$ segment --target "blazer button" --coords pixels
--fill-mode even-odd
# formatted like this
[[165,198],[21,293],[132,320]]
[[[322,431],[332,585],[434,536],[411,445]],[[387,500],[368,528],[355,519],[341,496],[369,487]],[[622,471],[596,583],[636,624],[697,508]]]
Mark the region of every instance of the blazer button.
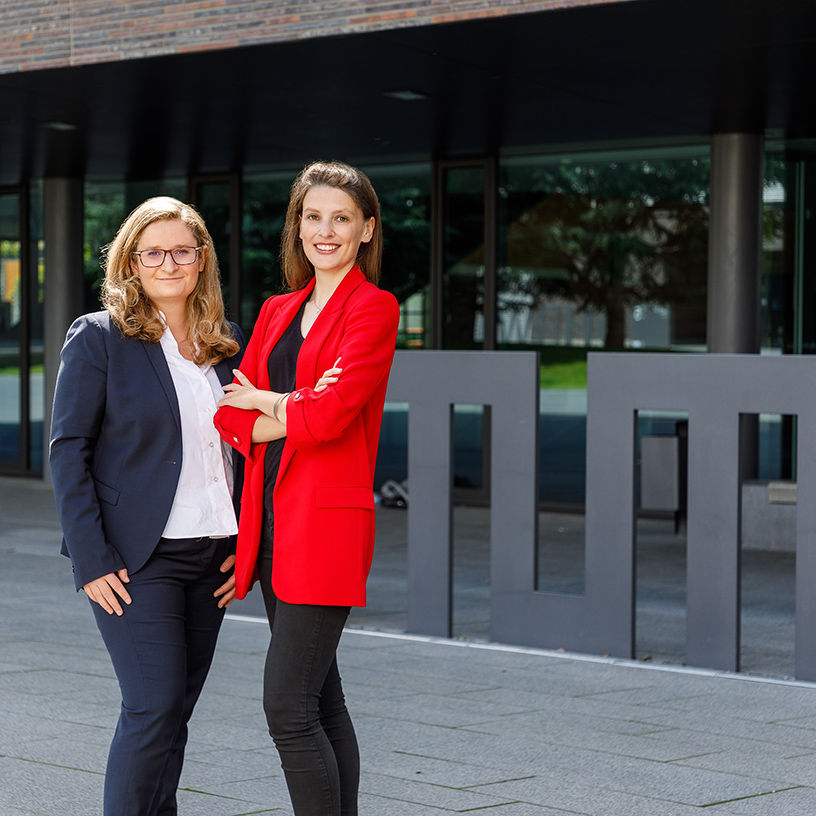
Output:
[[240,444],[240,441],[238,437],[234,435],[233,440],[236,444]]

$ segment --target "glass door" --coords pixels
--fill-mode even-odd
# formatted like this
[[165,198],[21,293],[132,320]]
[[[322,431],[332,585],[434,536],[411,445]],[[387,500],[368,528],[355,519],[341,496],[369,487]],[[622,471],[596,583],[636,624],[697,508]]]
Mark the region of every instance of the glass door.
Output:
[[30,466],[29,440],[30,434],[28,322],[27,318],[28,302],[25,269],[25,238],[23,230],[23,197],[19,190],[0,190],[0,473],[26,472]]

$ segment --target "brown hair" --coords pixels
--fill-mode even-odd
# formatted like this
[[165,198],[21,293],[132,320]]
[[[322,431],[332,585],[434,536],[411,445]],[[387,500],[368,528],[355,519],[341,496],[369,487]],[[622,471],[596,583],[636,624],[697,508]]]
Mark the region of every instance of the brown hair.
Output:
[[179,220],[192,231],[197,245],[203,247],[204,263],[194,290],[187,299],[186,306],[190,338],[196,345],[195,362],[214,364],[237,353],[239,346],[225,317],[217,260],[212,239],[200,214],[191,206],[171,197],[156,197],[147,200],[134,209],[121,225],[113,241],[103,249],[103,265],[105,272],[101,293],[102,304],[109,312],[113,321],[126,337],[135,337],[157,343],[164,332],[164,325],[154,306],[144,292],[139,277],[132,270],[131,263],[139,238],[146,227],[160,220]]
[[356,260],[367,279],[375,284],[379,281],[382,251],[382,232],[379,203],[371,182],[363,172],[345,163],[336,161],[327,162],[318,161],[307,164],[292,184],[281,243],[281,263],[285,280],[292,291],[303,288],[314,275],[314,268],[307,258],[299,240],[300,224],[304,199],[308,191],[314,187],[323,186],[341,189],[350,196],[363,214],[364,219],[375,218],[374,228],[371,241],[360,244]]

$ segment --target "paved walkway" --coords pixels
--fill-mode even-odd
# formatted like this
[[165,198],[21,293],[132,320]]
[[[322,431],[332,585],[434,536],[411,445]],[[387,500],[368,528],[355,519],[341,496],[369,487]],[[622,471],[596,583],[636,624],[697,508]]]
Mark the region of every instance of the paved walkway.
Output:
[[[427,816],[444,813],[480,813],[513,816],[580,814],[587,816],[681,816],[701,813],[740,816],[813,816],[816,812],[816,685],[683,670],[678,668],[462,642],[437,641],[349,629],[342,641],[340,663],[362,751],[361,816]],[[0,480],[0,816],[98,816],[106,752],[118,710],[116,681],[84,597],[73,592],[68,561],[56,555],[58,532],[49,490],[38,483]],[[262,721],[260,680],[267,635],[266,625],[246,617],[242,606],[225,622],[211,674],[193,720],[180,797],[180,816],[234,816],[265,813],[291,814],[277,757]]]

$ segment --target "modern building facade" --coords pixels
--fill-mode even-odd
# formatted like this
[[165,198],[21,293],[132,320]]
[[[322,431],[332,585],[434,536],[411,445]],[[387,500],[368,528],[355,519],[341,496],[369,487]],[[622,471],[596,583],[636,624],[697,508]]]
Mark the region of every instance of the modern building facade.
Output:
[[[383,283],[402,304],[399,346],[411,349],[533,349],[542,355],[541,501],[548,506],[581,507],[584,487],[585,371],[587,350],[725,351],[778,354],[812,353],[816,347],[814,233],[816,110],[811,102],[816,65],[816,8],[810,0],[433,0],[132,2],[93,0],[9,0],[0,14],[0,473],[45,474],[44,438],[60,343],[73,316],[98,307],[99,251],[131,208],[148,196],[165,193],[192,200],[202,211],[216,240],[230,315],[250,330],[263,298],[279,290],[278,241],[289,184],[301,165],[314,158],[342,158],[367,170],[381,198],[386,238]],[[485,412],[477,405],[457,410],[457,484],[475,500],[486,495]],[[792,477],[791,423],[783,417],[764,417],[755,476]],[[383,445],[382,478],[405,478],[398,441]]]

